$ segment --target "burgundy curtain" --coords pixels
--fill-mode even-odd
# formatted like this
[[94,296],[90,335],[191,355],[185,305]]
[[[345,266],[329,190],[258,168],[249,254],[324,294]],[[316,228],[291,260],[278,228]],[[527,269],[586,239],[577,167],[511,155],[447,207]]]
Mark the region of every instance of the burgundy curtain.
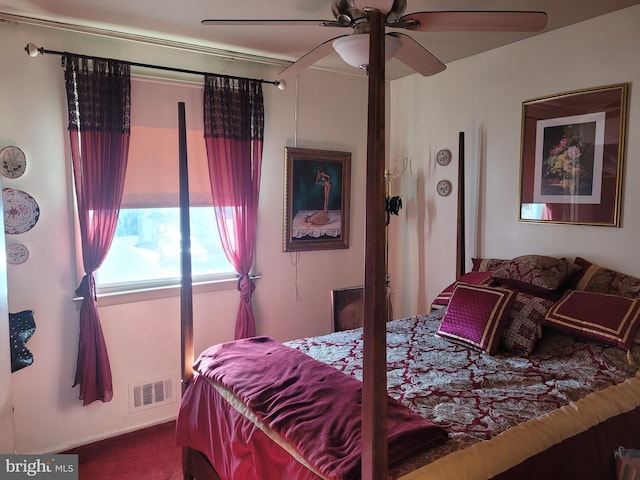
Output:
[[255,243],[259,191],[261,171],[264,125],[264,107],[261,81],[256,80],[240,79],[205,75],[204,110],[205,138],[209,168],[209,175],[217,224],[225,253],[239,275],[238,288],[240,295],[240,304],[236,322],[235,339],[255,336],[256,329],[251,300],[255,286],[249,275],[253,260]]
[[87,405],[97,400],[110,401],[113,395],[112,381],[109,360],[97,310],[94,273],[102,263],[109,249],[116,229],[123,189],[129,144],[130,124],[130,66],[113,60],[81,58],[67,54],[65,76],[69,117],[69,125],[76,196],[81,236],[83,266],[85,274],[75,294],[83,297],[79,322],[79,344],[76,375],[74,385],[80,385],[79,398]]

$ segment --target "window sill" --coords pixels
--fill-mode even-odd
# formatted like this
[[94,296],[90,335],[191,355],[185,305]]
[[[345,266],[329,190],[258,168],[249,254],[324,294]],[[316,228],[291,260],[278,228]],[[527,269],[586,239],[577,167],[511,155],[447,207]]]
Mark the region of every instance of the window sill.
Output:
[[[97,303],[99,307],[154,300],[180,296],[181,290],[181,285],[169,285],[167,286],[142,288],[115,292],[103,293],[99,293]],[[194,282],[192,285],[192,294],[198,294],[236,289],[238,280],[235,278],[231,278]],[[79,303],[83,300],[83,297],[74,297],[73,300]],[[251,275],[252,280],[260,279],[260,275]]]

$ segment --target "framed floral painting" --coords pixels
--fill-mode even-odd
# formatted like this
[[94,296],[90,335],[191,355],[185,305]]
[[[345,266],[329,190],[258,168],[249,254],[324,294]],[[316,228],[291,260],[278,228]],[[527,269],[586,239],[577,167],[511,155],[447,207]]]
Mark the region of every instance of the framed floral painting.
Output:
[[522,139],[519,220],[525,222],[565,223],[610,226],[620,227],[621,198],[623,174],[627,94],[628,84],[614,85],[570,92],[531,100],[522,103]]

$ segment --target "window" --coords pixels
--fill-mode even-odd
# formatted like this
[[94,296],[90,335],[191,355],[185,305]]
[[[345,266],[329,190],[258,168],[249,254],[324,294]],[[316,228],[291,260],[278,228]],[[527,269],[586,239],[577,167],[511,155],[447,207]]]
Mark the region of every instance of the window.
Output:
[[[178,208],[138,208],[121,210],[115,236],[107,258],[98,272],[99,286],[106,288],[137,284],[175,283],[179,280],[181,272],[180,243],[180,221]],[[235,273],[223,250],[215,223],[213,207],[190,207],[192,276],[203,277]]]
[[181,274],[179,193],[178,176],[178,102],[185,102],[189,172],[192,276],[199,280],[235,276],[235,271],[227,259],[222,247],[211,202],[203,128],[203,86],[199,85],[137,78],[132,78],[131,93],[131,135],[128,163],[122,204],[114,240],[106,259],[95,275],[100,293],[178,283]]

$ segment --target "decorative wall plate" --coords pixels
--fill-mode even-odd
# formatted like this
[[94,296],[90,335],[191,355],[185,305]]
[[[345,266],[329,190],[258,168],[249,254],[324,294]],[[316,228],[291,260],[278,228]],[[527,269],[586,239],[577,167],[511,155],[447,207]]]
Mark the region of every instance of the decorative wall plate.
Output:
[[3,192],[4,218],[5,234],[16,234],[25,233],[35,226],[40,216],[40,210],[36,200],[24,191],[4,187]]
[[26,158],[24,153],[20,148],[13,146],[9,146],[0,150],[0,171],[5,177],[13,179],[17,178],[24,174],[26,167]]
[[452,155],[450,150],[446,149],[442,149],[437,152],[436,156],[436,160],[439,165],[444,166],[448,165],[452,159]]
[[452,185],[450,181],[448,180],[442,180],[437,183],[437,184],[436,188],[437,192],[440,196],[446,196],[450,194],[452,190]]
[[18,265],[26,262],[29,257],[29,251],[27,247],[19,243],[7,245],[6,251],[7,255],[7,263],[14,265]]

